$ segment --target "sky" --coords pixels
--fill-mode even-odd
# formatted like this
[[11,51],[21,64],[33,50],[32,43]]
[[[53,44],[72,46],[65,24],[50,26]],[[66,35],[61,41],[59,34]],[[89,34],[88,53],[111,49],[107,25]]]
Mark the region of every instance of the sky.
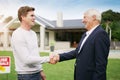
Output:
[[96,9],[100,11],[101,13],[107,10],[111,9],[116,12],[120,12],[120,0],[0,0],[0,15],[10,16],[17,17],[17,9],[18,11],[19,7],[24,6],[31,6],[35,8],[35,14],[50,20],[56,20],[57,18],[57,14],[58,12],[62,12],[63,14],[63,19],[82,19],[83,15],[83,13],[87,10],[93,8],[91,9]]

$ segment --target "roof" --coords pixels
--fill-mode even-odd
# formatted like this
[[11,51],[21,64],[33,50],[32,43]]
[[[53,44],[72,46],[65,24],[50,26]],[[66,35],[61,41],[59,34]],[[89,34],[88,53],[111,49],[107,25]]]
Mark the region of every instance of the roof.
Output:
[[41,23],[45,25],[47,29],[77,29],[84,28],[84,24],[82,23],[82,19],[75,19],[67,20],[63,20],[63,25],[65,26],[61,27],[58,27],[56,24],[56,20],[52,21],[39,16],[35,18],[37,19],[36,20]]
[[18,18],[13,18],[12,20],[5,24],[1,27],[1,26],[0,24],[1,29],[0,27],[0,32],[3,32],[5,28],[6,30],[6,27],[9,27],[10,29],[10,27],[17,19]]
[[57,27],[56,22],[56,21],[51,22],[56,26],[54,29],[77,29],[84,28],[84,24],[82,23],[82,19],[72,19],[70,20],[63,20],[63,27]]
[[56,26],[54,25],[53,25],[51,21],[44,18],[40,16],[36,16],[36,21],[39,23],[45,25],[43,26],[54,28]]
[[[52,29],[53,31],[54,29],[81,29],[82,28],[82,29],[86,29],[84,28],[84,24],[82,23],[82,19],[71,19],[71,20],[63,20],[63,27],[59,27],[56,25],[56,20],[53,20],[53,21],[44,18],[40,16],[36,16],[36,21],[40,25],[44,26],[46,29]],[[17,17],[13,19],[8,23],[6,25],[4,25],[4,29],[5,27],[10,27],[12,24],[14,24],[15,21],[19,19]],[[0,30],[2,30],[3,27],[3,24],[2,27],[0,27]],[[13,25],[12,28],[13,28]],[[1,26],[1,25],[0,26]]]

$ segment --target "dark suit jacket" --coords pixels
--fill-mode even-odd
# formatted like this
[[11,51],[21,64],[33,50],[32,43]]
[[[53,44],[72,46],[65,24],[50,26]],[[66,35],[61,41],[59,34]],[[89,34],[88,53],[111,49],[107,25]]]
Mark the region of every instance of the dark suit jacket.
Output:
[[75,66],[74,75],[74,80],[106,80],[106,72],[107,62],[107,58],[109,53],[109,49],[110,43],[108,35],[101,27],[102,26],[98,26],[91,34],[87,39],[82,48],[80,52],[81,53],[78,53],[80,45],[78,45],[78,47],[74,50],[66,53],[60,54],[60,62],[63,61],[72,59],[76,58]]

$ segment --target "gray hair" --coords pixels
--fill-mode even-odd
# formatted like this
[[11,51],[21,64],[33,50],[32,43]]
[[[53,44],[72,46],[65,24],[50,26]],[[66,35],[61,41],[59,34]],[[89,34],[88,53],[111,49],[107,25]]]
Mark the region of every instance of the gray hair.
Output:
[[98,10],[92,9],[87,10],[84,14],[90,16],[96,16],[96,19],[101,22],[101,14]]

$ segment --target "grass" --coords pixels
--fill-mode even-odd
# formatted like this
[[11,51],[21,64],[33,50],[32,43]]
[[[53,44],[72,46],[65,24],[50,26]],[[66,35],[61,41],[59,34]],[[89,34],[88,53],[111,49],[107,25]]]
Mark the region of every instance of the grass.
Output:
[[108,63],[107,74],[107,80],[120,80],[120,59],[109,59]]
[[[74,70],[74,64],[75,60],[68,60],[70,61],[65,61],[57,64],[55,65],[47,64],[49,63],[43,64],[43,68],[47,78],[47,80],[73,80]],[[107,80],[120,80],[120,68],[119,70],[120,66],[120,59],[109,59],[108,61],[107,76]],[[0,56],[11,56],[11,66],[12,64],[11,69],[11,73],[9,74],[0,74],[0,80],[17,80],[17,76],[15,70],[13,69],[15,69],[14,65],[14,61],[13,57],[12,52],[8,51],[0,51]],[[48,55],[48,53],[43,52],[39,55],[43,56]]]

